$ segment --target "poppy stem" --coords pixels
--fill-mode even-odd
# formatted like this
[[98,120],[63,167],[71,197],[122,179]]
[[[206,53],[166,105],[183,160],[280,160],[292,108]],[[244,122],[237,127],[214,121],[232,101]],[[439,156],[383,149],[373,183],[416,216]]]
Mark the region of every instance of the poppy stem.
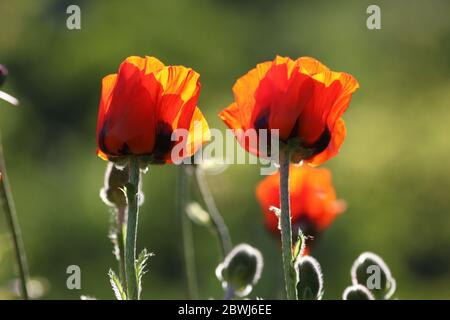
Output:
[[196,180],[201,194],[207,208],[215,231],[219,239],[220,244],[221,248],[222,260],[230,252],[232,248],[232,244],[231,239],[228,228],[224,220],[217,207],[208,185],[203,171],[197,167],[195,170]]
[[[208,185],[203,171],[200,168],[196,167],[195,172],[197,184],[208,212],[211,219],[214,230],[216,233],[219,240],[221,251],[221,257],[223,261],[232,248],[232,244],[230,234],[227,226],[224,220],[217,207]],[[234,296],[234,290],[229,285],[225,291],[226,291],[224,300],[231,300]]]
[[8,227],[12,237],[15,256],[19,272],[21,294],[24,300],[28,300],[29,296],[27,287],[28,277],[28,266],[19,224],[10,187],[7,175],[2,144],[0,138],[0,177],[1,181],[0,186],[0,196],[4,212],[6,216]]
[[195,261],[195,256],[192,226],[191,222],[186,214],[186,210],[189,193],[189,179],[187,169],[185,165],[181,164],[179,168],[177,183],[177,207],[181,220],[182,237],[183,241],[184,260],[185,274],[186,272],[187,295],[188,299],[198,299],[198,294],[197,279]]
[[126,211],[126,207],[121,206],[116,208],[116,224],[117,222],[116,231],[116,240],[118,253],[119,263],[119,268],[120,278],[125,291],[127,290],[126,281],[125,263],[124,246],[125,241],[124,236],[125,217]]
[[280,150],[280,196],[281,214],[279,218],[280,219],[281,233],[282,249],[283,267],[285,282],[286,292],[288,300],[297,300],[296,283],[296,276],[293,264],[292,245],[291,215],[290,208],[289,179],[289,172],[290,156],[289,151],[284,150]]
[[127,287],[127,296],[129,300],[139,300],[139,292],[137,282],[136,267],[135,263],[136,259],[136,243],[137,237],[138,215],[138,196],[140,172],[138,160],[136,157],[130,156],[129,159],[129,182],[126,188],[128,205],[127,223],[126,232],[125,250],[124,254],[125,260],[125,271]]

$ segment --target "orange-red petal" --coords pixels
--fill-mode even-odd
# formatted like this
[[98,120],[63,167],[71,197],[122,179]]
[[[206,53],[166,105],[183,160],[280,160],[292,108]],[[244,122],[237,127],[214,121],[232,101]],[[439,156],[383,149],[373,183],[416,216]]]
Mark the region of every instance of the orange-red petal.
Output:
[[[313,228],[313,230],[302,230],[305,232],[311,231],[320,232],[330,225],[337,215],[343,212],[345,208],[342,201],[336,199],[336,194],[332,182],[331,172],[325,168],[318,169],[305,166],[301,167],[290,165],[290,194],[292,225],[306,225]],[[259,183],[256,189],[256,195],[263,210],[266,224],[271,231],[278,233],[278,219],[273,212],[268,209],[272,206],[279,207],[280,203],[279,173],[269,176]]]
[[114,88],[102,121],[102,127],[99,133],[99,145],[103,152],[113,155],[136,154],[148,154],[152,152],[155,142],[154,132],[155,124],[155,114],[151,97],[145,86],[142,71],[132,63],[125,61],[121,65]]
[[169,66],[162,69],[155,74],[156,78],[162,87],[162,93],[158,102],[157,115],[158,121],[166,123],[171,125],[173,130],[179,128],[188,129],[197,103],[200,90],[199,74],[190,68],[179,66]]
[[186,157],[194,155],[205,142],[210,141],[211,137],[208,124],[205,118],[202,113],[198,107],[196,107],[193,115],[189,130],[189,134],[187,142],[187,148],[188,154],[185,155]]
[[325,150],[309,159],[304,160],[304,162],[309,164],[312,166],[317,166],[325,162],[331,158],[338,154],[340,148],[344,141],[346,136],[346,132],[345,121],[341,118],[337,120],[332,133],[330,142],[328,146]]
[[165,66],[164,65],[161,61],[154,57],[148,56],[143,57],[137,56],[130,56],[125,60],[126,62],[134,65],[139,68],[139,70],[144,72],[145,76],[159,70],[163,68]]

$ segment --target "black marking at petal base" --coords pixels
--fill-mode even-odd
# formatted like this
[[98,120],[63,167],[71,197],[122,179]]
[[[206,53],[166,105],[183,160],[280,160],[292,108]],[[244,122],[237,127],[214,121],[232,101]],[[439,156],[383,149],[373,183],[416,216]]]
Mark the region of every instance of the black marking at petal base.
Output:
[[262,129],[269,129],[268,119],[269,117],[269,113],[268,109],[264,109],[256,118],[253,124],[255,129],[257,130]]
[[176,141],[172,141],[171,138],[173,130],[171,125],[165,122],[158,122],[156,130],[155,147],[153,153],[153,158],[156,160],[163,160],[166,156],[172,149]]
[[131,153],[131,151],[127,143],[125,142],[124,142],[121,148],[118,150],[120,155],[130,155]]
[[288,144],[293,152],[296,159],[296,161],[308,159],[320,153],[325,150],[328,146],[330,142],[331,138],[331,134],[327,126],[319,137],[314,143],[305,145],[300,138],[294,137],[289,138]]
[[[263,109],[256,118],[253,124],[253,127],[257,130],[258,142],[258,148],[259,152],[266,151],[260,155],[266,157],[270,157],[271,155],[271,133],[269,127],[269,116],[270,112],[268,108],[263,108]],[[266,130],[266,137],[265,141],[261,141],[261,136],[259,130]]]
[[107,131],[106,127],[108,126],[109,120],[106,120],[103,125],[99,133],[98,142],[99,149],[104,153],[106,154],[110,154],[106,146],[105,140],[106,138],[106,131]]
[[313,150],[314,155],[318,154],[325,150],[328,146],[330,142],[331,138],[331,134],[329,129],[326,127],[320,137],[316,140],[311,147]]

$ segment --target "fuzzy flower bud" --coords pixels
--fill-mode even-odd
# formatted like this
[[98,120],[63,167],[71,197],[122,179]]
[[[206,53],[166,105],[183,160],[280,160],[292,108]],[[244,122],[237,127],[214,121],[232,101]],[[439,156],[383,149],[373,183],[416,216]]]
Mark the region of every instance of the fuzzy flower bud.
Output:
[[362,285],[358,284],[354,285],[353,285],[346,288],[343,294],[343,300],[373,300],[375,299],[372,294],[367,288]]
[[208,226],[211,224],[211,220],[209,214],[196,202],[192,202],[186,206],[186,213],[190,219],[192,221],[198,225],[201,226]]
[[300,256],[297,260],[295,264],[295,268],[297,275],[297,291],[298,299],[303,300],[321,300],[323,293],[323,276],[320,265],[314,257],[308,256]]
[[[104,187],[100,191],[100,196],[105,203],[109,206],[114,207],[125,207],[127,204],[126,192],[125,194],[124,190],[125,187],[128,182],[129,176],[128,168],[127,166],[119,168],[113,162],[109,162],[107,166],[105,174]],[[141,185],[139,185],[139,205],[143,204],[143,193],[141,190]]]
[[376,299],[389,299],[394,293],[396,288],[396,284],[395,280],[392,276],[389,268],[382,258],[375,254],[370,252],[364,252],[356,259],[351,269],[352,284],[360,284],[366,287]]
[[257,249],[247,244],[240,244],[233,249],[226,257],[224,261],[216,267],[216,276],[222,283],[224,289],[230,286],[234,289],[236,295],[242,297],[247,295],[251,292],[254,285],[259,281],[263,266],[263,258],[261,252]]

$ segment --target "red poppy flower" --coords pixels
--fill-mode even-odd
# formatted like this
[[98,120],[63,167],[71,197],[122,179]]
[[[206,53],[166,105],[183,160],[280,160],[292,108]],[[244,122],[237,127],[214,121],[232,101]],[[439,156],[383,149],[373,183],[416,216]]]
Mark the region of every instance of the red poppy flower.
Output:
[[[345,203],[341,200],[337,200],[335,190],[332,184],[332,178],[331,173],[328,169],[322,168],[315,168],[308,166],[298,166],[290,165],[290,181],[289,183],[293,238],[296,239],[299,227],[304,235],[316,238],[332,223],[338,214],[342,213],[345,209]],[[280,200],[279,171],[275,174],[267,177],[259,183],[256,189],[256,194],[263,211],[266,225],[270,231],[278,235],[279,234],[278,223],[278,219],[274,213],[269,209],[271,206],[280,207]],[[307,240],[308,247],[311,243],[311,240]]]
[[359,86],[357,82],[351,75],[341,72],[333,72],[314,58],[304,57],[294,60],[277,56],[274,61],[266,62],[259,64],[236,82],[233,88],[235,100],[231,105],[222,111],[219,115],[229,128],[233,129],[240,144],[248,151],[258,156],[267,156],[258,149],[259,144],[251,146],[245,134],[249,129],[279,129],[279,140],[294,147],[292,160],[296,162],[302,160],[313,165],[320,164],[337,154],[344,140],[346,131],[344,122],[341,117],[349,104],[353,93]]
[[[184,129],[190,131],[185,143],[185,153],[179,156],[186,157],[192,156],[203,143],[210,138],[207,122],[196,105],[200,91],[199,74],[192,69],[181,66],[166,66],[156,58],[147,56],[145,58],[130,56],[122,63],[117,74],[112,74],[103,78],[102,85],[102,92],[98,116],[97,133],[98,155],[104,159],[113,159],[117,157],[130,155],[149,156],[152,162],[161,163],[171,162],[170,156],[172,149],[178,141],[171,141],[172,133],[177,129]],[[194,124],[199,128],[194,136]]]

